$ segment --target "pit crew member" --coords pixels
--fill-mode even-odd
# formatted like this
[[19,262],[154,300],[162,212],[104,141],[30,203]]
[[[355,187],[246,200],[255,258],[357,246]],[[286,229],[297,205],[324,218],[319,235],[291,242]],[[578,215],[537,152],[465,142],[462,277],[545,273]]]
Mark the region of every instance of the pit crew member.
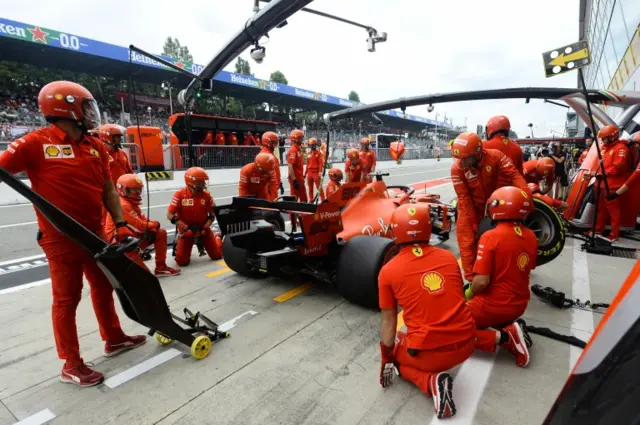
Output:
[[356,149],[348,149],[346,153],[345,172],[346,178],[345,182],[348,183],[361,182],[367,176],[363,174],[363,165],[359,153]]
[[[635,188],[637,184],[640,180],[640,163],[638,163],[635,169],[631,175],[625,182],[617,191],[610,193],[606,198],[612,200],[625,193],[631,188]],[[635,133],[631,137],[631,141],[635,143],[640,143],[640,131]]]
[[281,179],[280,163],[275,153],[275,148],[278,146],[279,138],[277,134],[273,132],[264,132],[261,139],[262,147],[259,153],[267,153],[272,155],[274,159],[274,178],[269,189],[270,200],[274,200],[278,198],[278,190],[280,191],[280,195],[284,195],[284,188]]
[[308,185],[308,199],[313,202],[314,196],[314,187],[317,187],[319,192],[320,200],[324,202],[325,195],[321,185],[320,174],[323,163],[323,159],[321,151],[318,150],[318,142],[316,138],[309,138],[308,143],[310,150],[307,154],[306,163],[306,168],[304,174],[304,176]]
[[473,265],[476,257],[477,233],[479,221],[484,215],[486,201],[493,192],[504,183],[529,191],[525,180],[515,168],[512,162],[501,152],[491,149],[485,149],[481,140],[477,134],[469,132],[459,135],[453,142],[451,151],[453,156],[456,160],[451,169],[452,182],[458,198],[458,226],[456,231],[465,277],[470,282],[473,277]]
[[530,271],[536,268],[538,241],[534,233],[523,224],[524,219],[534,208],[531,196],[521,189],[511,186],[498,188],[487,201],[487,215],[498,223],[496,227],[487,231],[480,237],[474,270],[474,277],[470,287],[466,289],[465,295],[476,325],[480,329],[491,327],[498,329],[504,324],[511,323],[523,315],[530,299],[529,280]]
[[[40,110],[51,126],[30,133],[12,143],[0,157],[0,167],[11,173],[26,171],[35,191],[89,230],[103,237],[103,230],[100,225],[103,205],[115,220],[117,240],[121,240],[132,234],[124,220],[118,196],[111,179],[108,151],[102,142],[86,133],[99,125],[100,112],[92,94],[83,86],[67,81],[55,81],[44,86],[37,97]],[[65,361],[60,377],[60,381],[84,387],[94,386],[102,382],[105,375],[88,367],[81,358],[76,324],[76,311],[82,295],[83,273],[90,285],[92,305],[98,321],[101,338],[105,341],[104,356],[112,356],[146,343],[145,335],[128,336],[123,332],[114,305],[113,288],[90,255],[53,226],[36,207],[39,232],[37,239],[47,258],[51,276],[53,333],[59,358]]]
[[241,169],[240,174],[238,192],[238,196],[254,196],[260,199],[270,200],[276,198],[270,193],[270,189],[277,187],[275,180],[276,179],[274,170],[276,166],[276,160],[273,154],[261,152],[256,156],[255,161],[246,165]]
[[593,143],[593,138],[588,136],[585,140],[586,144],[586,147],[578,159],[578,165],[581,165],[586,158],[589,151]]
[[332,168],[328,171],[328,175],[330,180],[326,188],[326,194],[327,198],[331,196],[334,193],[338,191],[341,186],[341,182],[343,178],[343,174],[341,170],[337,168]]
[[[522,354],[521,345],[526,350],[521,327],[518,323],[512,324],[499,331],[477,330],[469,308],[465,302],[462,287],[462,279],[456,259],[449,251],[429,245],[431,233],[431,219],[428,204],[403,204],[393,212],[391,230],[394,241],[400,248],[399,253],[383,266],[379,274],[379,303],[382,315],[380,348],[381,352],[380,385],[384,388],[391,384],[394,372],[417,386],[426,395],[432,397],[437,418],[450,417],[457,412],[452,396],[452,377],[447,371],[466,360],[475,349],[493,352],[498,344],[515,356],[517,365],[525,365],[529,358]],[[398,304],[402,306],[407,332],[397,332]]]
[[222,242],[221,237],[218,233],[214,233],[211,227],[214,220],[214,201],[211,195],[206,189],[208,182],[208,175],[205,170],[199,167],[192,167],[185,172],[185,179],[186,187],[177,191],[172,198],[167,213],[167,219],[177,226],[177,240],[175,261],[180,266],[187,266],[190,262],[192,249],[195,242],[195,238],[200,237],[204,248],[212,260],[219,260],[222,256]]
[[[142,241],[137,250],[126,255],[131,259],[144,268],[148,269],[144,263],[141,256],[141,252],[150,245],[153,244],[155,249],[155,268],[154,273],[156,277],[174,276],[180,274],[181,271],[167,266],[166,262],[167,248],[167,233],[165,229],[160,227],[160,222],[149,220],[141,210],[143,183],[135,174],[124,174],[117,180],[116,187],[119,195],[124,217],[129,227],[134,233],[136,237]],[[105,228],[107,240],[115,233],[115,223],[109,215]]]
[[376,168],[377,163],[376,156],[374,151],[370,149],[370,142],[368,138],[362,138],[360,144],[361,142],[361,150],[359,151],[359,155],[361,160],[363,171],[363,181],[370,182],[373,180],[369,176],[370,173],[374,173]]
[[[618,128],[613,125],[603,127],[599,132],[597,136],[602,142],[601,152],[603,160],[603,165],[609,188],[609,193],[605,193],[605,187],[601,180],[599,187],[600,194],[598,208],[598,215],[595,229],[596,235],[611,242],[618,240],[620,227],[621,215],[621,208],[620,199],[606,196],[614,193],[624,185],[628,174],[628,148],[625,142],[619,139],[620,133]],[[604,238],[602,234],[609,219],[610,219],[611,231],[608,237]],[[590,174],[585,177],[591,177]]]
[[505,154],[512,162],[518,172],[522,174],[523,172],[523,155],[521,147],[516,143],[510,140],[508,137],[510,129],[510,121],[506,116],[500,115],[489,119],[486,126],[486,133],[488,140],[484,141],[483,144],[484,149],[493,149],[498,150]]
[[540,199],[553,208],[563,210],[567,208],[568,204],[564,201],[555,199],[542,193],[541,189],[537,184],[533,183],[528,183],[528,186],[531,192],[533,197]]
[[304,138],[304,134],[301,130],[295,129],[290,134],[290,139],[292,143],[287,153],[288,173],[288,177],[291,195],[296,196],[298,201],[303,202],[308,202],[304,179],[304,161],[301,146]]
[[555,179],[555,162],[550,157],[547,157],[536,160],[532,160],[528,161],[523,164],[523,176],[526,182],[538,185],[542,182],[544,183],[545,191],[541,194],[546,195],[551,189]]
[[[98,128],[95,135],[104,143],[108,150],[110,157],[109,162],[112,180],[115,186],[119,177],[125,174],[133,174],[133,170],[130,164],[126,153],[121,149],[121,145],[124,134],[120,126],[113,124],[105,124]],[[103,228],[106,224],[108,213],[104,207],[101,222]]]

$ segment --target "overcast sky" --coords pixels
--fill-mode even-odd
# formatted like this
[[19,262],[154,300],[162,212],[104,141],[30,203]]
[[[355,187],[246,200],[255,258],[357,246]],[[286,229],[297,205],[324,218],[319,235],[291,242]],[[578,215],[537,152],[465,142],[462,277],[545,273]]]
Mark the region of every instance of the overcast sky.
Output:
[[[548,79],[544,77],[541,52],[578,41],[578,0],[488,0],[484,1],[472,0],[314,0],[309,7],[369,25],[388,33],[388,42],[378,45],[376,53],[367,52],[365,30],[301,12],[289,19],[289,25],[271,33],[265,60],[260,66],[251,60],[251,67],[256,77],[267,79],[272,71],[281,70],[293,86],[346,98],[350,90],[358,91],[362,102],[367,103],[414,95],[454,91],[527,86],[576,87],[577,73],[573,72]],[[32,0],[27,3],[4,1],[1,13],[3,17],[123,46],[134,44],[146,50],[159,53],[167,36],[176,37],[190,48],[197,64],[205,64],[235,34],[252,14],[253,0],[192,0],[188,2],[161,0],[112,0],[108,2],[80,0]],[[526,106],[524,100],[470,102],[438,105],[430,115],[424,107],[412,108],[408,112],[435,119],[435,112],[452,117],[454,126],[467,124],[472,131],[494,114],[504,114],[510,118],[514,130],[522,137],[529,134],[528,123],[533,122],[536,136],[549,135],[551,130],[563,133],[566,109],[536,101]]]

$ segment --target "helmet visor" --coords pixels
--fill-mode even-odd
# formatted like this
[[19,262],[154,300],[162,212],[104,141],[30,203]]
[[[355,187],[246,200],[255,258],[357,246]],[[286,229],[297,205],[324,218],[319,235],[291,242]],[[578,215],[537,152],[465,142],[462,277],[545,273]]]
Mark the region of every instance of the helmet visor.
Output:
[[86,129],[89,130],[94,129],[100,126],[100,111],[97,102],[93,99],[84,99],[82,105],[83,119],[83,123]]

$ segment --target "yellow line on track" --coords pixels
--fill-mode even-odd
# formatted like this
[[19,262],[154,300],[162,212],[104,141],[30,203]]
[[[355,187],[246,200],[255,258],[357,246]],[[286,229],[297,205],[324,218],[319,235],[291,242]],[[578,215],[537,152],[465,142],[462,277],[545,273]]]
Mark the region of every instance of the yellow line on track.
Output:
[[312,287],[312,283],[306,283],[293,289],[274,298],[273,300],[280,303],[283,303],[298,295],[299,295],[307,291]]
[[227,266],[224,260],[220,260],[215,263],[221,266],[224,267],[226,267]]
[[209,273],[205,275],[208,278],[212,278],[223,274],[231,271],[231,269],[227,267],[223,269],[222,269]]

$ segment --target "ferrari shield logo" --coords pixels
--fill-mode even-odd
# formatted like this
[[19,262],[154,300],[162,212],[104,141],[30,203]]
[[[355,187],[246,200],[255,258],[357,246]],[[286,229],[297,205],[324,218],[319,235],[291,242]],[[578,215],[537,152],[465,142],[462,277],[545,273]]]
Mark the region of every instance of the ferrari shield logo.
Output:
[[519,226],[515,226],[514,228],[514,232],[519,236],[522,236],[522,231],[520,227]]
[[100,158],[99,152],[95,149],[91,148],[93,149],[90,149],[90,153],[95,156],[99,158]]
[[409,208],[407,211],[410,216],[414,216],[416,213],[416,209],[414,208]]
[[455,148],[453,154],[457,156],[458,154],[459,156],[459,149],[456,148],[456,150]]
[[420,246],[414,246],[412,250],[413,254],[417,257],[421,257],[423,255],[423,251]]
[[518,268],[522,271],[524,271],[529,262],[529,258],[527,254],[525,253],[521,253],[518,257],[517,262]]
[[526,199],[528,199],[528,196],[526,192],[522,191],[521,192],[522,196]]
[[486,166],[485,169],[487,172],[491,172],[492,168],[491,166]]

